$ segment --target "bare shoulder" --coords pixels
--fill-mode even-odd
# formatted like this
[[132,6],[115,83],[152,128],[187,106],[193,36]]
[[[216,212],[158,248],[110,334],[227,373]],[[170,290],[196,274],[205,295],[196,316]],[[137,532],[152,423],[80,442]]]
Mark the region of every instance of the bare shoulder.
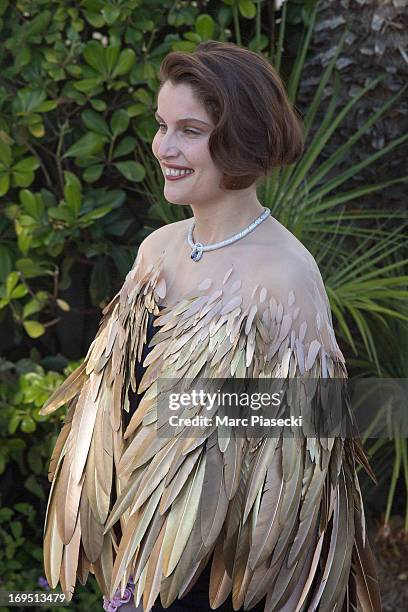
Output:
[[334,336],[331,310],[327,292],[323,278],[315,257],[297,237],[275,219],[270,219],[274,223],[264,229],[268,239],[261,247],[262,255],[256,273],[258,282],[282,305],[282,312],[290,314],[293,318],[295,328],[303,324],[306,330],[305,341],[310,342],[317,337],[333,354],[341,355]]
[[143,240],[139,247],[139,253],[141,253],[147,262],[152,262],[156,260],[165,252],[168,252],[169,246],[170,244],[175,249],[187,231],[190,221],[189,219],[179,221],[165,225],[155,230]]
[[263,279],[266,285],[272,283],[276,289],[277,285],[284,289],[290,290],[294,286],[305,287],[311,280],[315,282],[317,278],[321,277],[317,263],[313,255],[299,239],[276,219],[271,216],[265,223],[260,226],[258,235],[251,249],[251,255],[247,264]]

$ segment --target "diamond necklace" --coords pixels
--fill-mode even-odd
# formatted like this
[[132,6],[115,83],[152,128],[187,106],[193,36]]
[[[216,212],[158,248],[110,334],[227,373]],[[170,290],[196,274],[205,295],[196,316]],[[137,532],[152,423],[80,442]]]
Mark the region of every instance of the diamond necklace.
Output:
[[229,245],[241,239],[252,231],[270,215],[270,209],[265,207],[264,212],[248,226],[238,233],[220,242],[207,245],[204,245],[199,242],[195,243],[193,239],[193,233],[195,225],[194,219],[188,233],[188,243],[192,250],[190,256],[192,260],[197,262],[201,259],[203,252],[210,251]]

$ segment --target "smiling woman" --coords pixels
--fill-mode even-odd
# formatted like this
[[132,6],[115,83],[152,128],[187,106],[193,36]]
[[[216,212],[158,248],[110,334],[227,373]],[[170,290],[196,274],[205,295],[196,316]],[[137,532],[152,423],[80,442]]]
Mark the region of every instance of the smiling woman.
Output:
[[[289,102],[279,76],[263,56],[229,43],[206,41],[193,54],[170,53],[162,64],[156,116],[159,126],[151,147],[165,177],[164,194],[169,203],[190,206],[194,217],[157,229],[144,240],[121,289],[105,308],[99,330],[81,366],[55,392],[41,411],[43,415],[68,402],[68,413],[53,454],[50,468],[51,490],[46,521],[44,547],[46,577],[54,589],[59,580],[69,600],[78,577],[83,584],[91,570],[106,598],[104,609],[114,611],[121,605],[137,612],[194,610],[198,612],[243,610],[278,612],[381,611],[375,567],[366,534],[363,504],[357,474],[357,462],[371,472],[358,438],[328,429],[326,421],[335,407],[329,385],[347,379],[345,360],[336,340],[329,302],[319,268],[311,253],[258,201],[256,183],[274,167],[292,164],[303,152],[302,124]],[[257,436],[224,422],[192,421],[206,413],[205,406],[187,402],[178,416],[184,417],[175,433],[166,419],[169,391],[195,391],[195,384],[221,387],[229,379],[245,381],[256,393],[267,379],[285,385],[300,383],[302,393],[283,393],[280,405],[290,417],[301,414],[313,401],[313,418],[326,425],[324,436],[302,424],[273,434],[267,426]],[[343,398],[341,418],[350,418],[347,398]],[[135,606],[129,603],[130,591],[134,592]]]

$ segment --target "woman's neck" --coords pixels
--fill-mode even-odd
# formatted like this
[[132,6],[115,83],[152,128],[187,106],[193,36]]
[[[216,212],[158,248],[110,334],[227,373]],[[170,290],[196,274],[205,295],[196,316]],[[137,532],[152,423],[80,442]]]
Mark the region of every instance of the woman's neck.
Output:
[[190,204],[195,218],[194,239],[195,242],[200,242],[204,244],[210,244],[221,241],[239,232],[247,227],[251,223],[263,212],[264,208],[257,198],[255,193],[255,196],[247,198],[234,198],[215,204]]

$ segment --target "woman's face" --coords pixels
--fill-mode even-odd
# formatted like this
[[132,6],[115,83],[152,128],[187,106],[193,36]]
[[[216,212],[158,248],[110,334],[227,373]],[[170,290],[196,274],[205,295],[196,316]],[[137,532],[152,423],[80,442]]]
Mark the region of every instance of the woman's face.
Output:
[[[176,204],[194,204],[202,201],[207,202],[220,197],[221,191],[219,186],[222,174],[215,166],[210,155],[208,143],[211,131],[214,127],[214,123],[201,103],[195,99],[191,86],[185,83],[173,84],[166,80],[158,95],[158,106],[155,119],[159,122],[158,130],[152,142],[152,151],[159,162],[165,178],[164,195],[168,202]],[[183,176],[165,175],[170,170],[174,174],[173,168],[181,167],[189,169]]]

